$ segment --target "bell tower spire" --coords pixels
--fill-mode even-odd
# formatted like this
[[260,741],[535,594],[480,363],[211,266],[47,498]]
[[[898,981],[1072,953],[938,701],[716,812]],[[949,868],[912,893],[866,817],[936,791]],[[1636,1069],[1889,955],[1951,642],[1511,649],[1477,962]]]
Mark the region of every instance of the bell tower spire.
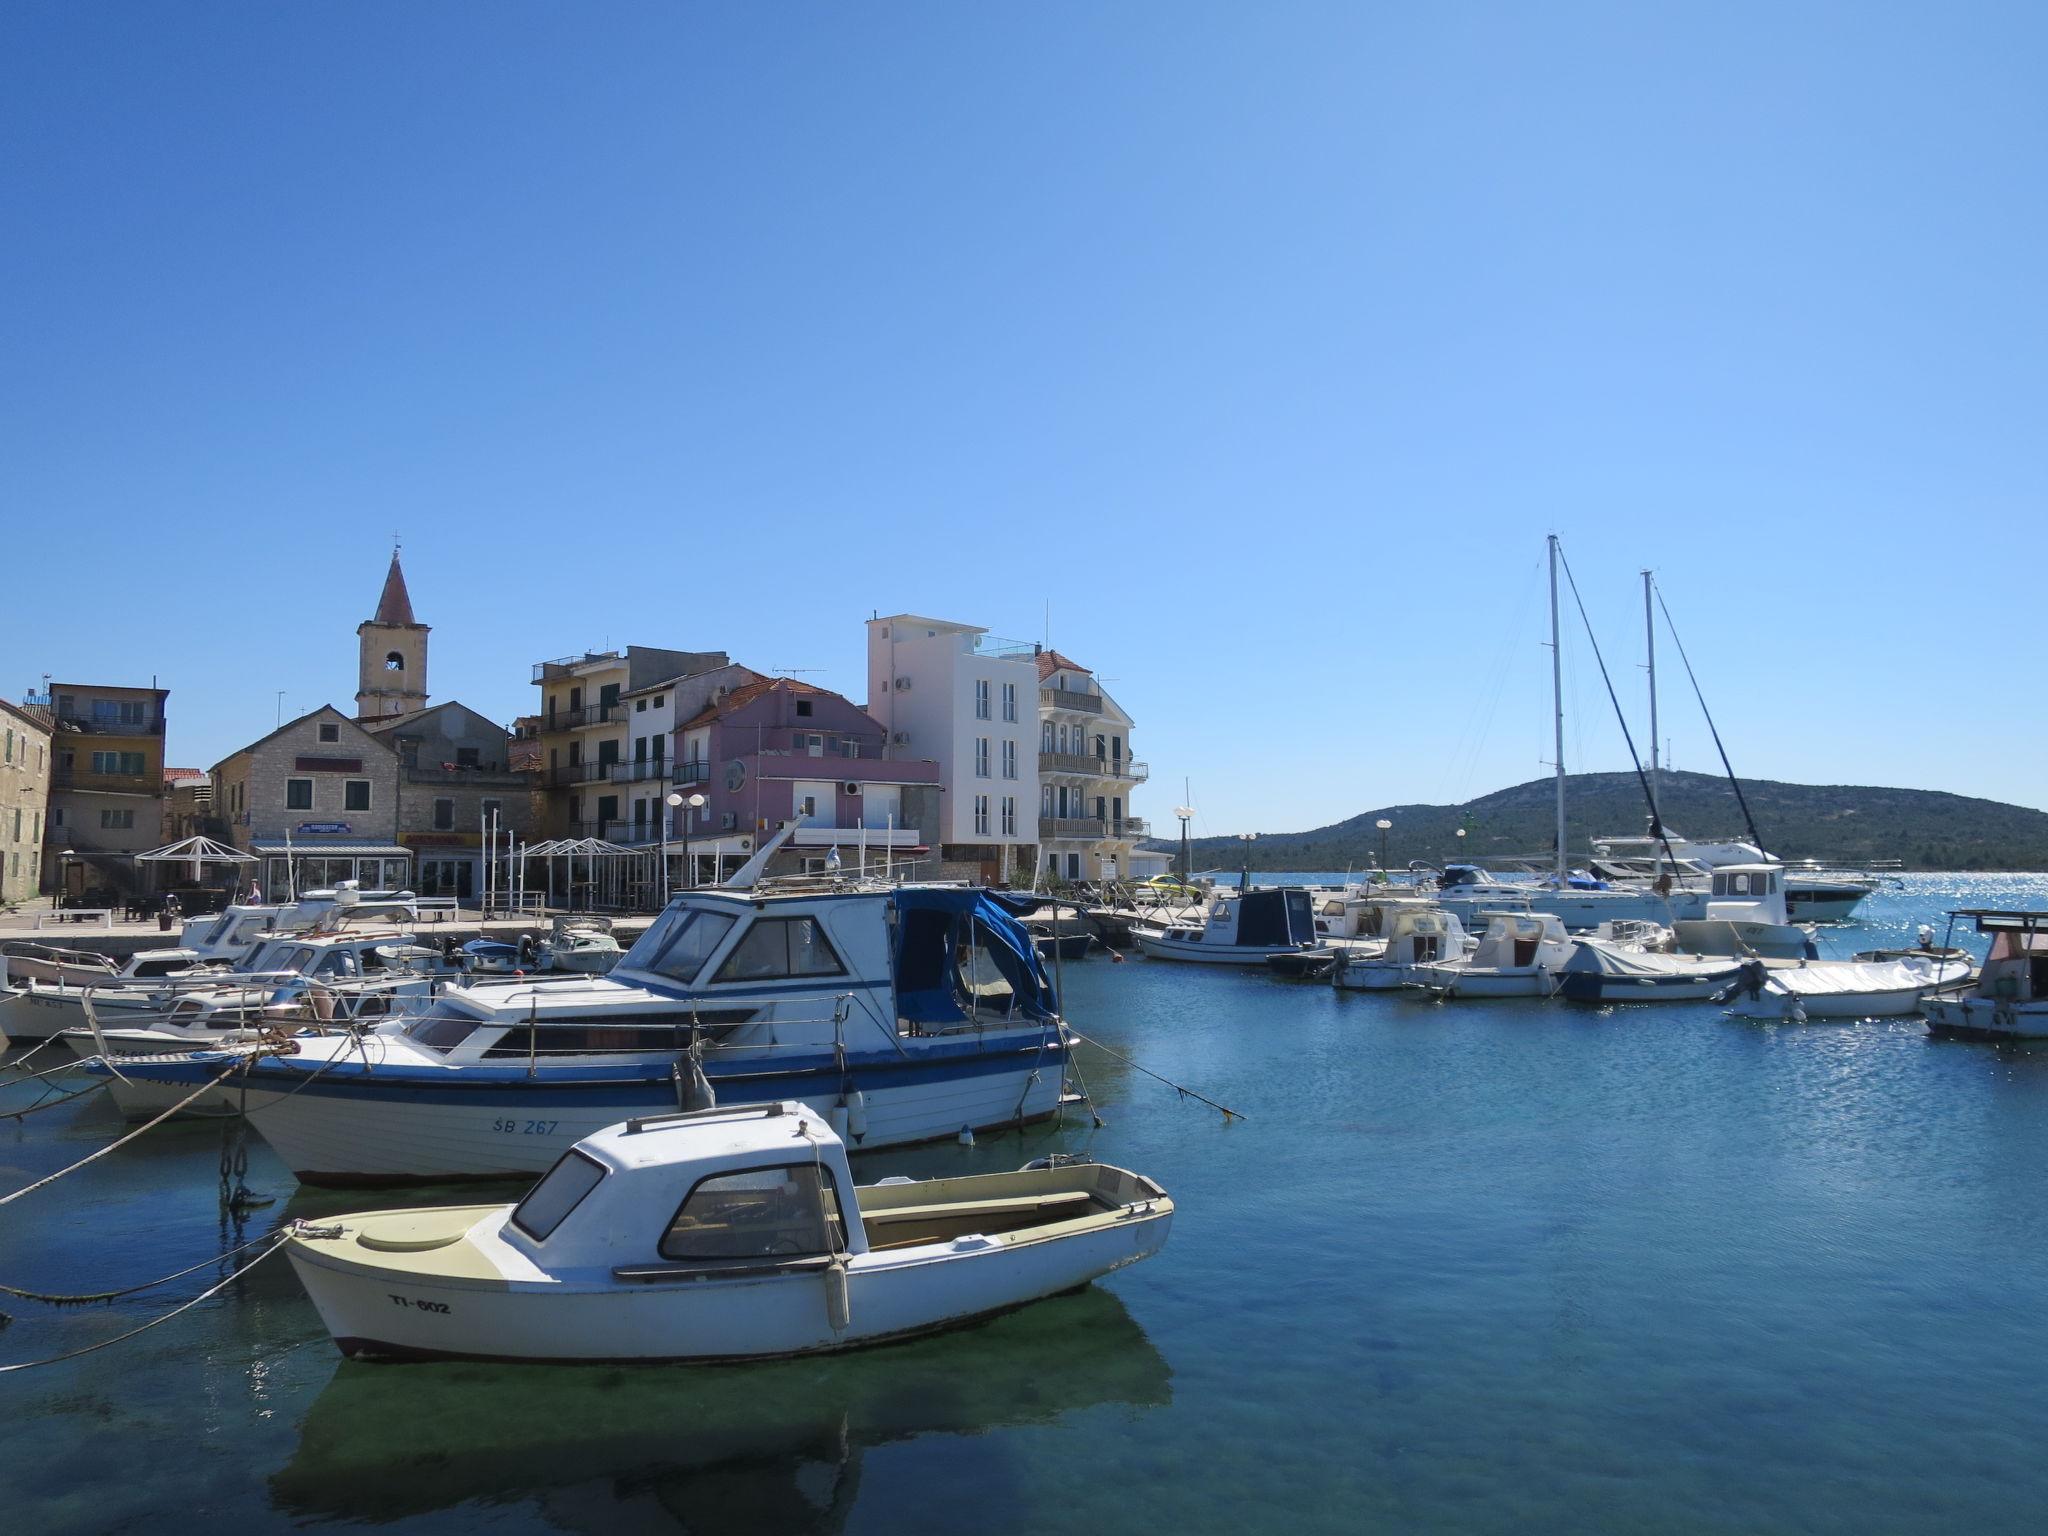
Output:
[[427,626],[416,621],[401,564],[397,538],[374,616],[359,625],[359,686],[356,696],[358,719],[381,718],[417,710],[426,706]]

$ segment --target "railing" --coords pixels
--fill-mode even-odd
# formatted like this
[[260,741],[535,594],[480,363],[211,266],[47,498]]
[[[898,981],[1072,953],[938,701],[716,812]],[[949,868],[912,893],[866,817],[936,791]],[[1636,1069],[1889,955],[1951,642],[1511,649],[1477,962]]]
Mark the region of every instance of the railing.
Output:
[[1147,766],[1135,760],[1101,756],[1084,753],[1040,751],[1038,760],[1040,772],[1065,774],[1143,782],[1150,775]]
[[136,737],[165,734],[165,717],[160,712],[137,720],[122,720],[75,711],[57,711],[54,717],[60,726],[69,730],[90,734]]
[[665,757],[653,759],[617,762],[611,765],[610,781],[617,783],[627,783],[654,780],[670,780],[673,766]]
[[568,675],[577,669],[594,663],[605,662],[623,662],[627,659],[622,651],[584,653],[533,664],[531,681],[536,684]]
[[674,766],[674,782],[684,785],[708,782],[711,772],[711,766],[707,761],[678,761]]
[[131,774],[93,771],[59,766],[53,770],[51,782],[54,787],[88,791],[148,795],[160,793],[152,784],[161,785],[161,778],[145,773]]
[[1086,840],[1099,839],[1108,835],[1108,825],[1105,820],[1093,818],[1056,818],[1041,817],[1039,821],[1039,839],[1067,839]]
[[1113,835],[1125,837],[1140,838],[1150,835],[1150,826],[1146,819],[1135,817],[1128,817],[1114,824]]
[[554,767],[545,771],[545,781],[548,786],[553,787],[604,781],[608,777],[607,770],[616,764],[600,762],[585,762]]
[[1058,709],[1063,709],[1099,715],[1104,709],[1100,695],[1061,688],[1042,687],[1039,691],[1041,705]]
[[572,730],[605,724],[622,723],[628,714],[627,708],[622,702],[596,703],[544,712],[540,716],[540,732],[545,733]]
[[405,778],[408,783],[524,787],[530,782],[528,775],[500,767],[458,766],[452,768],[409,766],[404,767]]

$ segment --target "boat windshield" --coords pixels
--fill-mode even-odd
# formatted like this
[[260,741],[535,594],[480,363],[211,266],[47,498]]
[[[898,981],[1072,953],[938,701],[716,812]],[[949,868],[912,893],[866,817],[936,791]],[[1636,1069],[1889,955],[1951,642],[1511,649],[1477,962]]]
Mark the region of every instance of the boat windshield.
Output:
[[667,915],[635,945],[621,963],[621,967],[651,972],[685,984],[692,983],[737,921],[729,914],[701,909],[687,910]]
[[511,1223],[535,1241],[545,1241],[577,1206],[604,1178],[607,1170],[592,1158],[573,1149],[564,1155],[516,1207],[510,1217]]
[[449,1001],[438,1002],[406,1029],[408,1036],[420,1044],[445,1053],[463,1042],[479,1027],[482,1021]]

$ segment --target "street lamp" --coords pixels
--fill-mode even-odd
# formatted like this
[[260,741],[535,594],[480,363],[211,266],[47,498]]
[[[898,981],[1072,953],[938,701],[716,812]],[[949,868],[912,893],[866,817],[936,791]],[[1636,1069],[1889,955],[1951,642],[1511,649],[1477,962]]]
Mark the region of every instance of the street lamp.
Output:
[[1380,832],[1382,848],[1381,869],[1384,875],[1388,867],[1388,834],[1393,824],[1391,820],[1383,817],[1378,819],[1375,824]]
[[1251,854],[1251,845],[1259,834],[1252,832],[1237,834],[1238,839],[1243,845],[1240,890],[1249,889],[1249,861]]
[[[694,793],[686,797],[679,792],[671,792],[666,798],[667,805],[672,808],[687,806],[692,815],[707,803],[707,797],[701,793]],[[694,867],[691,861],[689,846],[689,828],[690,816],[684,816],[682,828],[683,856],[685,860],[686,888],[695,889]],[[667,822],[665,818],[663,827],[664,841],[663,865],[665,874],[667,866],[666,846]]]
[[1181,826],[1182,858],[1182,869],[1181,874],[1183,883],[1189,883],[1191,879],[1191,859],[1189,845],[1189,823],[1195,813],[1193,806],[1182,805],[1174,808],[1173,814],[1179,819]]

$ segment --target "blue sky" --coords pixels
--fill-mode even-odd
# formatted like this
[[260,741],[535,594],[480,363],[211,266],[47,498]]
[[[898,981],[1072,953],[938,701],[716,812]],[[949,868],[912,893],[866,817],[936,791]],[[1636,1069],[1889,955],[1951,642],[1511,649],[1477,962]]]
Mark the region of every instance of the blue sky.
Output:
[[[2023,689],[2039,627],[2048,353],[2041,274],[2046,11],[2024,5],[445,5],[19,5],[0,15],[0,109],[8,230],[0,258],[0,496],[8,555],[0,627],[10,697],[45,674],[170,686],[173,760],[205,765],[292,713],[354,691],[354,626],[371,608],[396,529],[432,647],[431,689],[506,719],[530,706],[532,660],[623,642],[709,647],[860,695],[863,621],[873,609],[938,613],[1040,638],[1096,667],[1133,714],[1156,781],[1136,807],[1164,820],[1186,775],[1205,831],[1313,826],[1381,803],[1469,797],[1546,771],[1542,536],[1560,531],[1630,706],[1641,712],[1638,568],[1657,567],[1740,770],[1760,778],[1923,785],[2047,806],[2040,699]],[[1584,644],[1571,642],[1571,767],[1626,766]],[[1680,766],[1709,768],[1711,746],[1673,670],[1664,718]]]

